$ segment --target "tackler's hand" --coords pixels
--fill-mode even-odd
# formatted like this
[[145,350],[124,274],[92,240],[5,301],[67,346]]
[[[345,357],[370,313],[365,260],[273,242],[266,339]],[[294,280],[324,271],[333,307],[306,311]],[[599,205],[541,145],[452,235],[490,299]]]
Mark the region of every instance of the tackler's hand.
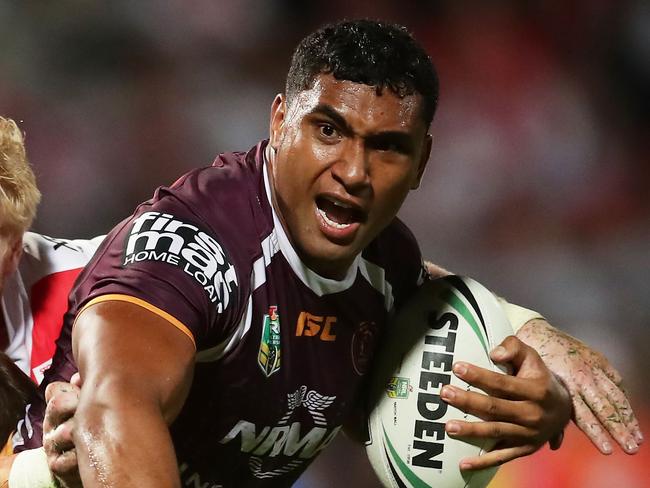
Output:
[[74,420],[74,414],[78,406],[81,382],[79,375],[75,374],[71,379],[71,383],[57,382],[48,385],[45,394],[47,404],[43,426],[43,443],[49,468],[63,487],[70,488],[82,487],[78,472],[76,452],[73,440]]
[[480,456],[463,459],[460,464],[461,469],[480,469],[502,464],[515,458],[531,454],[548,442],[556,449],[561,442],[563,430],[571,416],[571,403],[569,395],[564,386],[548,369],[535,351],[514,336],[510,336],[491,352],[491,359],[498,364],[509,364],[513,369],[513,375],[502,374],[462,362],[456,363],[453,368],[454,374],[468,383],[488,393],[471,392],[448,385],[443,387],[441,395],[446,402],[483,420],[482,422],[467,422],[456,420],[447,422],[446,431],[452,437],[493,439],[495,443],[491,451]]
[[619,373],[602,354],[573,337],[555,328],[544,320],[538,319],[526,323],[516,334],[521,340],[537,350],[547,367],[563,380],[571,396],[574,412],[573,420],[603,454],[610,454],[613,450],[607,431],[627,454],[635,454],[643,440],[639,424],[622,387],[622,379]]

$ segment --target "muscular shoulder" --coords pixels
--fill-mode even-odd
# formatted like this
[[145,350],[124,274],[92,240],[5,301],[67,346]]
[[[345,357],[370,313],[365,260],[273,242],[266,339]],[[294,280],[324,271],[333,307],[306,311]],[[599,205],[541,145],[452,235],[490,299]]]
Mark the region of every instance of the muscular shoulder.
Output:
[[219,155],[211,166],[192,171],[180,178],[171,187],[160,187],[154,196],[147,204],[164,208],[168,207],[175,212],[204,223],[225,240],[234,239],[240,241],[239,245],[251,240],[257,234],[263,224],[258,217],[259,205],[259,193],[262,182],[261,167],[254,153],[257,147],[247,153],[226,153]]
[[212,347],[213,342],[238,323],[248,292],[253,264],[260,254],[260,236],[266,223],[260,204],[261,167],[256,157],[250,162],[249,153],[231,153],[220,156],[213,166],[189,172],[170,186],[158,188],[152,199],[140,205],[135,213],[112,231],[98,255],[83,275],[75,297],[78,308],[101,295],[129,295],[169,314],[191,331],[198,347]]

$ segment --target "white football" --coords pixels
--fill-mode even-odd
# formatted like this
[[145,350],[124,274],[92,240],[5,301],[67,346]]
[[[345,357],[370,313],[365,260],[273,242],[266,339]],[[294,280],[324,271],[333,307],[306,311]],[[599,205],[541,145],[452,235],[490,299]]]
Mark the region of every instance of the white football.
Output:
[[445,403],[439,396],[441,387],[447,383],[470,391],[480,391],[456,377],[451,370],[454,363],[462,360],[493,371],[502,371],[490,359],[489,352],[513,332],[511,325],[494,295],[479,283],[467,277],[450,276],[425,283],[406,304],[392,322],[380,349],[371,384],[371,413],[369,419],[369,439],[366,448],[373,469],[384,485],[393,488],[415,487],[420,488],[474,488],[485,487],[496,473],[496,468],[463,473],[459,468],[460,459],[480,455],[493,445],[488,439],[475,444],[448,437],[444,429],[446,421],[453,419],[475,421],[479,419]]

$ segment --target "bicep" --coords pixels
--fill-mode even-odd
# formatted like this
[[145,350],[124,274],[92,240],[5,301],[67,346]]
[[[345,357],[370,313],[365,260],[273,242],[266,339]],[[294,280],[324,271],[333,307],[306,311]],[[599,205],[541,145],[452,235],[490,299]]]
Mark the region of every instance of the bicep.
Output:
[[166,423],[171,423],[181,409],[191,382],[195,351],[193,342],[188,336],[163,317],[136,304],[120,301],[108,301],[95,304],[82,311],[77,318],[73,332],[73,351],[84,385],[90,384],[95,396],[107,398],[132,397],[136,403],[158,405]]

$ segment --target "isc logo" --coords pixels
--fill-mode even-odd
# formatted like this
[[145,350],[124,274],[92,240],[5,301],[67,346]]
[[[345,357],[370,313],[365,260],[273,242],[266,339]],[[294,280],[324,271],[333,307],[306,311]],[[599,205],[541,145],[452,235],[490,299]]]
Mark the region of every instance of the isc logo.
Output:
[[320,339],[324,341],[336,341],[336,336],[332,329],[337,320],[336,316],[324,316],[314,315],[304,311],[300,313],[297,321],[296,332],[296,336],[316,336],[320,334]]

